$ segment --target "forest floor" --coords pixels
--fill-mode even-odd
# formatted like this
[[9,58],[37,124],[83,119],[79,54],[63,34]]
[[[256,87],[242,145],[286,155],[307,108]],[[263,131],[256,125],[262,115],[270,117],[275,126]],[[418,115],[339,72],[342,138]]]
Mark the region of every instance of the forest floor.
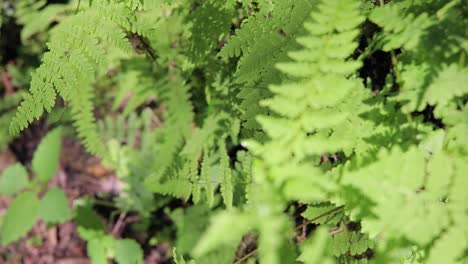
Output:
[[[121,184],[115,175],[113,171],[103,166],[97,158],[88,154],[78,142],[69,138],[64,138],[62,148],[61,158],[58,172],[50,182],[48,187],[59,187],[64,190],[71,205],[81,198],[86,197],[98,198],[102,201],[109,201],[108,207],[104,205],[95,208],[98,213],[104,216],[109,216],[109,212],[113,211],[111,200],[114,195],[118,194]],[[7,264],[23,263],[28,264],[85,264],[90,263],[86,253],[86,243],[78,236],[76,225],[71,221],[48,227],[42,221],[38,221],[28,235],[17,242],[5,247],[0,247],[0,256],[8,255],[11,260]],[[28,164],[41,138],[41,133],[31,133],[38,127],[34,127],[10,144],[10,148],[0,152],[0,174],[7,167],[17,162]],[[129,232],[128,225],[141,219],[137,215],[116,214],[116,218],[104,217],[107,228],[112,235],[118,238],[125,232]],[[145,264],[158,264],[169,263],[169,244],[162,243],[149,248],[145,254]],[[0,197],[0,216],[5,213],[11,199]],[[3,264],[1,258],[0,264]]]

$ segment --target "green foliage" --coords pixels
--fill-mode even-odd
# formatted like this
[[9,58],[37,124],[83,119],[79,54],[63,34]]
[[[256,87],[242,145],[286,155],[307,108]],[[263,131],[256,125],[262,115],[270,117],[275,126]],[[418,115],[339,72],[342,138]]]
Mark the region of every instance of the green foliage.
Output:
[[[82,3],[77,13],[68,11],[71,5],[55,5],[23,0],[17,7],[33,10],[30,15],[18,13],[17,17],[24,26],[23,38],[28,39],[58,21],[49,33],[48,51],[43,56],[41,65],[32,76],[31,85],[15,115],[1,109],[0,123],[12,118],[10,129],[13,134],[20,132],[55,106],[58,94],[70,112],[79,138],[90,152],[99,156],[113,169],[124,186],[115,203],[123,212],[136,211],[149,222],[155,211],[169,213],[176,229],[166,228],[173,246],[174,263],[254,263],[281,264],[298,263],[463,263],[467,261],[467,202],[468,108],[466,18],[467,11],[463,1],[267,0],[217,1],[179,0],[175,1],[105,0]],[[120,263],[141,263],[144,254],[136,241],[107,236],[103,223],[90,207],[79,206],[74,213],[80,236],[88,242],[88,254],[95,263],[104,263],[111,258]],[[36,201],[38,214],[47,222],[54,223],[70,218],[63,195],[57,190],[50,190],[39,203],[37,196],[28,192],[17,195],[4,220],[2,239],[6,244],[24,235],[33,223],[25,223],[14,232],[4,228],[19,211],[12,206],[23,202],[25,195]],[[47,182],[57,169],[60,132],[53,131],[39,147],[32,167],[40,181]],[[24,188],[35,188],[18,164],[2,175],[0,190],[2,194],[14,195]],[[242,251],[243,236],[256,237],[253,252]],[[113,98],[113,102],[97,103],[94,97],[101,88]],[[184,208],[167,207],[168,196],[180,201]],[[41,23],[31,24],[32,19],[42,18]],[[24,175],[12,181],[12,174]]]
[[327,233],[326,229],[322,229],[318,230],[314,237],[310,238],[303,243],[301,250],[301,254],[297,259],[301,261],[306,264],[312,263],[316,263],[318,262],[326,264],[330,263],[334,263],[333,259],[327,254],[327,250],[330,246],[327,237]]
[[177,232],[177,240],[175,246],[180,254],[185,254],[189,253],[197,243],[200,237],[208,226],[209,224],[208,220],[210,215],[209,209],[203,206],[194,206],[184,210],[179,208],[171,213],[171,218],[174,222],[176,226]]
[[40,203],[39,212],[40,217],[48,224],[54,224],[64,222],[71,218],[71,214],[67,198],[65,194],[62,190],[57,188],[54,188],[47,191],[47,192],[43,197]]
[[133,239],[117,239],[112,236],[105,233],[105,228],[102,220],[92,208],[92,202],[87,201],[83,201],[77,207],[74,213],[74,218],[78,227],[78,235],[87,242],[87,252],[93,264],[107,263],[109,259],[114,259],[117,263],[122,264],[130,263],[135,264],[143,263],[143,253],[141,247]]
[[191,261],[187,263],[182,255],[180,258],[179,258],[176,252],[176,248],[174,248],[173,252],[173,256],[175,263],[176,264],[196,264],[196,262],[192,260]]
[[310,13],[313,4],[307,0],[302,1],[277,1],[268,3],[265,1],[259,6],[259,11],[254,13],[242,22],[241,27],[222,49],[219,55],[223,57],[241,56],[240,57],[235,75],[238,82],[245,83],[249,85],[262,81],[267,84],[277,80],[278,73],[275,68],[275,64],[287,59],[287,51],[297,46],[295,38],[303,33],[303,23]]
[[115,259],[116,263],[121,264],[139,264],[143,263],[143,253],[140,247],[134,240],[128,239],[121,239],[117,240],[109,236],[96,236],[96,237],[89,239],[87,246],[88,254],[90,257],[93,264],[103,264],[107,263],[107,259],[111,258]]
[[15,16],[20,24],[24,26],[21,32],[21,40],[26,41],[36,34],[46,31],[51,24],[60,20],[60,16],[64,15],[67,11],[71,11],[75,4],[76,3],[64,4],[52,4],[46,5],[48,1],[42,0],[38,1],[30,0],[20,0],[16,1]]
[[133,264],[139,264],[143,263],[142,258],[143,260],[143,253],[138,243],[133,240],[129,239],[124,239],[120,240],[116,240],[114,247],[115,253],[115,257],[114,257],[117,263],[122,263],[122,264],[126,263]]
[[35,119],[39,118],[45,111],[50,112],[55,104],[56,94],[60,95],[65,101],[70,103],[71,111],[79,137],[83,139],[85,145],[91,152],[105,157],[104,147],[96,132],[92,101],[93,95],[92,84],[96,78],[97,74],[105,70],[113,62],[107,55],[110,51],[131,54],[130,44],[125,38],[125,30],[130,31],[135,18],[130,9],[122,3],[116,2],[107,3],[94,3],[92,7],[68,18],[53,29],[48,45],[49,51],[42,57],[42,64],[32,76],[30,93],[25,95],[24,99],[11,123],[10,132],[15,134],[23,130]]
[[36,176],[40,181],[44,182],[48,182],[54,175],[57,170],[58,165],[60,156],[61,144],[61,129],[55,129],[55,130],[47,134],[38,147],[35,153],[34,157],[32,161],[32,167],[34,171]]
[[[228,135],[224,130],[229,126],[231,121],[229,115],[225,112],[212,113],[204,119],[202,127],[191,132],[191,123],[193,119],[192,106],[188,100],[189,96],[186,85],[171,81],[171,85],[164,86],[161,96],[167,104],[167,114],[164,118],[165,122],[164,126],[156,132],[156,157],[159,157],[153,167],[155,171],[145,181],[145,187],[157,193],[168,194],[189,199],[191,195],[194,202],[205,201],[209,206],[213,206],[213,197],[216,186],[220,185],[225,204],[228,208],[232,206],[233,184],[231,178],[231,170],[229,158],[226,152],[225,139]],[[199,162],[202,157],[202,164],[199,169]],[[219,134],[223,140],[218,140]]]
[[12,196],[18,192],[22,190],[27,186],[29,182],[28,178],[28,174],[25,168],[21,164],[17,163],[9,166],[1,175],[0,178],[0,195],[8,196]]
[[[216,217],[216,222],[211,225],[194,250],[194,256],[200,256],[207,252],[216,249],[220,245],[234,245],[238,244],[241,239],[243,234],[249,231],[251,219],[247,216],[241,215],[239,213],[231,212],[224,212]],[[221,233],[223,235],[218,237]]]
[[39,201],[35,193],[31,192],[25,192],[18,195],[13,201],[9,207],[5,215],[1,228],[1,241],[4,246],[19,239],[31,229],[35,223],[38,215],[39,205]]
[[14,136],[10,135],[8,128],[10,122],[15,113],[14,109],[16,108],[19,103],[21,99],[21,93],[15,93],[15,94],[1,98],[0,99],[0,150],[3,150],[10,142],[10,141],[14,139]]
[[60,223],[69,220],[71,217],[70,207],[67,199],[63,191],[57,188],[48,190],[41,199],[38,194],[43,191],[41,187],[40,183],[47,183],[57,171],[58,163],[60,155],[61,143],[61,129],[57,128],[46,135],[39,145],[34,155],[32,163],[32,168],[36,176],[33,181],[29,181],[26,169],[20,164],[15,164],[8,167],[1,176],[0,181],[0,195],[12,196],[19,192],[9,206],[6,213],[5,218],[1,226],[2,245],[7,245],[17,240],[25,235],[33,226],[37,220],[41,219],[50,224]]

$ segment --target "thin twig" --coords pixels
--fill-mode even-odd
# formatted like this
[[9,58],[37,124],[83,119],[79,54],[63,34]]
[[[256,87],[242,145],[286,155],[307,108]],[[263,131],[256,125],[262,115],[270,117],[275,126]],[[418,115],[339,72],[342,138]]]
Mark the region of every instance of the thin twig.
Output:
[[233,264],[239,264],[246,260],[256,253],[257,251],[257,249],[255,249],[253,250],[240,259]]
[[332,214],[341,210],[344,206],[340,206],[333,209],[323,213],[324,214],[318,215],[318,216],[308,220],[309,221],[304,222],[296,227],[296,231],[301,229],[302,227],[307,225],[317,220],[330,214]]
[[143,37],[137,34],[135,34],[136,38],[138,39],[142,46],[142,47],[145,51],[151,58],[155,63],[157,59],[157,57],[150,45]]
[[119,217],[119,218],[114,226],[113,231],[112,229],[112,234],[115,238],[117,235],[120,231],[120,227],[121,227],[123,222],[125,218],[127,213],[126,212],[122,212]]
[[[335,208],[321,214],[313,218],[308,220],[297,226],[296,227],[295,229],[296,231],[301,229],[311,223],[321,218],[339,211],[345,207],[343,206],[339,206]],[[240,259],[237,261],[233,263],[235,264],[241,264],[241,263],[249,258],[256,253],[258,249],[254,249],[249,253],[244,256]]]

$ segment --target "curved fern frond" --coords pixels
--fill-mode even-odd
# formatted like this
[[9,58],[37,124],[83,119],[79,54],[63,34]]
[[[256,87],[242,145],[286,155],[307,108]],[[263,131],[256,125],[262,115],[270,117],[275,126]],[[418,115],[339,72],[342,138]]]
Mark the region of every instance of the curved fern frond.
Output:
[[122,3],[114,2],[104,3],[98,2],[88,9],[63,21],[52,32],[48,46],[49,50],[42,59],[42,64],[32,76],[30,93],[26,95],[10,125],[10,133],[16,134],[23,130],[32,122],[42,116],[45,111],[50,112],[55,103],[55,98],[57,94],[70,104],[73,120],[79,136],[89,151],[100,156],[105,156],[105,148],[96,132],[93,102],[93,83],[98,73],[104,71],[110,62],[106,54],[109,46],[119,50],[123,54],[129,54],[133,51],[126,37],[125,30],[130,30],[132,22],[135,18],[133,12]]

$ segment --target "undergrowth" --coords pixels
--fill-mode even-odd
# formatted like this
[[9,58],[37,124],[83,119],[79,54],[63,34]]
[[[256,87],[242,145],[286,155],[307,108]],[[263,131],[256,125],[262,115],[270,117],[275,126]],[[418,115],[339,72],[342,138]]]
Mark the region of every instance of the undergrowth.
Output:
[[[149,230],[157,212],[164,211],[173,221],[170,238],[175,263],[258,263],[272,264],[295,263],[464,263],[468,261],[467,196],[468,121],[467,6],[460,0],[371,1],[367,0],[167,0],[163,1],[127,0],[72,1],[60,4],[43,1],[16,0],[14,18],[21,26],[22,56],[40,56],[40,65],[21,63],[1,68],[23,78],[33,66],[30,83],[18,85],[20,91],[0,99],[0,124],[9,123],[9,132],[0,125],[0,149],[38,120],[46,119],[50,127],[59,127],[45,138],[31,164],[37,179],[47,181],[57,168],[42,146],[57,146],[61,129],[79,139],[87,150],[113,169],[124,185],[114,204],[123,212],[137,212],[142,218],[140,229]],[[148,241],[116,238],[109,234],[94,211],[92,198],[75,204],[72,216],[64,200],[60,189],[49,190],[44,196],[37,180],[28,183],[27,171],[18,163],[2,173],[0,192],[15,197],[3,218],[1,240],[4,245],[16,241],[30,229],[38,216],[51,223],[74,219],[93,263],[106,263],[106,259],[113,258],[119,263],[142,263]],[[24,216],[19,206],[34,214],[27,221],[15,222]],[[183,200],[184,206],[173,207],[170,200]],[[56,213],[52,216],[45,214],[49,206]],[[13,183],[12,173],[19,175]]]

